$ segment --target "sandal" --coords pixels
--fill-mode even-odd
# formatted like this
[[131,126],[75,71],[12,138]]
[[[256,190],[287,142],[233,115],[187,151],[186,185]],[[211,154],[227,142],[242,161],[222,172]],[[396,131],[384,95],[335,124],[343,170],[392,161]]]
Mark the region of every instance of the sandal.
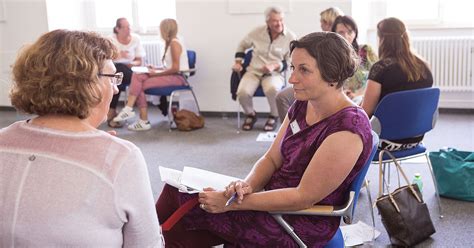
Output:
[[253,129],[253,127],[257,120],[256,114],[254,112],[254,115],[247,115],[244,122],[242,126],[242,130],[247,131],[249,131]]
[[277,125],[277,118],[279,117],[272,116],[270,115],[267,120],[263,129],[265,130],[263,131],[274,131]]

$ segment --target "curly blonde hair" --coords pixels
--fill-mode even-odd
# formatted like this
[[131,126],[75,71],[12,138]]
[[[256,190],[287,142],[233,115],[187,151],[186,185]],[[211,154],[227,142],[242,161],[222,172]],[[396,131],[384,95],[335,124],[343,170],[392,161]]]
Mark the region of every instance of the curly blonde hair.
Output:
[[62,114],[74,116],[84,119],[88,117],[92,108],[99,104],[102,98],[100,91],[97,87],[99,83],[98,75],[103,68],[105,61],[116,58],[118,53],[111,41],[95,33],[88,32],[61,30],[55,30],[42,35],[35,43],[22,49],[13,66],[13,84],[10,95],[12,105],[19,110],[31,114],[43,115],[52,114]]

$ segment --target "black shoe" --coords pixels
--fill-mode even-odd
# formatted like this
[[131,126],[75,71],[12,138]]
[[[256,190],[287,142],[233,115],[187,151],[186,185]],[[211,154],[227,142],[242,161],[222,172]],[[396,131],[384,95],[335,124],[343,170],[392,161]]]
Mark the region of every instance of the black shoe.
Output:
[[159,103],[158,107],[161,111],[164,116],[167,116],[168,115],[168,111],[169,103],[166,96],[161,96],[160,99],[160,105]]

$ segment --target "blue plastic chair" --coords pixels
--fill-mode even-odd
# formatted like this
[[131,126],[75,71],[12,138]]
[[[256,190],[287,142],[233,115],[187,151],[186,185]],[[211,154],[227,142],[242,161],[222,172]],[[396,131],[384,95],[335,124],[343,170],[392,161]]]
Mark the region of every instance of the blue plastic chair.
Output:
[[[343,221],[347,224],[351,224],[352,222],[362,184],[366,182],[365,178],[372,160],[376,153],[379,140],[377,134],[372,130],[373,139],[372,137],[372,149],[369,157],[357,176],[351,184],[348,194],[348,199],[344,205],[340,206],[321,206],[317,205],[312,208],[299,211],[294,211],[288,212],[284,211],[274,212],[271,213],[275,219],[295,241],[301,247],[307,247],[294,231],[292,227],[283,219],[282,215],[305,215],[328,216],[343,216]],[[340,227],[325,247],[328,248],[340,248],[344,247],[344,239]],[[372,217],[373,225],[375,226],[373,213],[373,209],[371,206],[372,202],[368,185],[366,187],[368,194],[368,198],[370,209],[372,213]]]
[[199,113],[200,111],[197,99],[193,90],[187,79],[195,74],[196,70],[196,52],[192,50],[187,50],[188,62],[189,70],[185,70],[178,72],[184,76],[186,84],[181,86],[171,86],[152,88],[145,90],[145,94],[151,95],[164,96],[169,96],[168,116],[169,125],[170,131],[172,126],[173,120],[172,111],[171,109],[174,96],[180,92],[190,91],[191,92]]
[[[379,103],[371,119],[372,128],[379,136],[381,140],[395,140],[409,138],[423,135],[434,128],[438,114],[437,110],[440,93],[439,88],[425,88],[421,89],[401,91],[386,95]],[[440,217],[442,217],[442,212],[437,183],[433,171],[428,154],[424,145],[421,143],[410,149],[390,152],[399,162],[417,157],[424,156],[427,162],[435,188],[435,191],[438,204]],[[383,171],[383,177],[382,182],[385,183],[385,171],[390,172],[390,167],[386,170],[386,165],[390,166],[392,160],[385,152],[382,157]],[[373,162],[379,162],[379,156],[380,150],[378,150],[376,155],[373,159]],[[389,173],[387,178],[390,179]]]

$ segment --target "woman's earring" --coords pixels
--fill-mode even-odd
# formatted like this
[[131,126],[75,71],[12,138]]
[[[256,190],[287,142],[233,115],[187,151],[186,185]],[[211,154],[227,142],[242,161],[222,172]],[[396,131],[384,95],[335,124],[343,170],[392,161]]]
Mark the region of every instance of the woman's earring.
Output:
[[334,87],[336,85],[332,83],[328,85],[331,87]]

